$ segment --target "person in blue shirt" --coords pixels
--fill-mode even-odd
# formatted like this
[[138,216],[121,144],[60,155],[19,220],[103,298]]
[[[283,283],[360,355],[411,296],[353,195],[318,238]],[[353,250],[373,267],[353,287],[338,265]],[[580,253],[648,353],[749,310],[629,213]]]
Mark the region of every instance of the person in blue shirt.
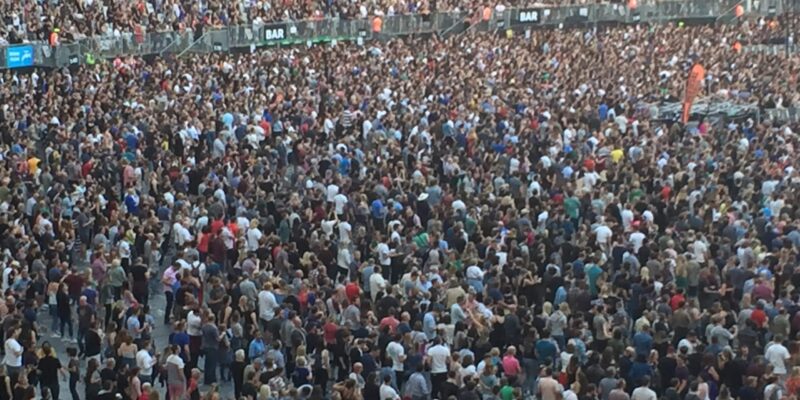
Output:
[[189,362],[189,345],[190,339],[188,334],[185,329],[185,322],[180,322],[176,323],[174,332],[170,334],[169,338],[169,342],[171,345],[178,346],[179,350],[179,355],[185,362]]
[[548,329],[544,329],[542,332],[541,337],[535,344],[535,354],[540,366],[541,365],[554,365],[555,358],[558,351],[557,345],[555,343],[550,337],[550,333]]
[[601,121],[605,121],[607,119],[608,115],[609,107],[604,103],[603,103],[599,106],[598,111],[598,116]]
[[127,149],[128,149],[135,152],[135,151],[138,147],[138,145],[139,141],[137,136],[134,133],[130,132],[125,136],[126,148]]
[[635,351],[638,356],[642,355],[648,357],[653,347],[653,339],[650,333],[650,329],[649,325],[644,325],[640,332],[636,333],[633,338],[633,343]]
[[631,366],[628,375],[628,382],[640,382],[642,378],[653,376],[653,369],[647,361],[647,356],[645,355],[637,354],[635,360]]
[[251,342],[248,348],[248,359],[252,361],[263,357],[266,351],[266,347],[261,336],[261,332],[256,329],[255,337]]
[[93,287],[95,286],[93,285],[85,287],[80,295],[86,297],[87,303],[93,307],[95,307],[98,294],[97,290]]
[[436,336],[436,317],[437,311],[433,310],[426,313],[423,318],[423,331],[429,341],[434,339]]
[[342,176],[348,176],[350,171],[351,163],[350,159],[347,156],[347,154],[343,153],[340,161],[339,162],[338,168],[339,172]]

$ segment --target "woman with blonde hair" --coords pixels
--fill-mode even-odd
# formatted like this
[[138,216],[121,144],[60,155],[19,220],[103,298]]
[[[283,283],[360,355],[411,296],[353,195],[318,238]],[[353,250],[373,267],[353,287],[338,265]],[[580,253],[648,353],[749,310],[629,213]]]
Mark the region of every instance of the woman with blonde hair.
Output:
[[257,396],[257,400],[269,400],[272,398],[272,394],[270,388],[268,384],[262,384],[259,390],[259,392]]
[[788,396],[794,396],[796,399],[800,394],[800,366],[794,366],[791,371],[791,373],[787,380],[785,384]]
[[649,268],[647,266],[643,266],[640,270],[640,276],[643,284],[645,282],[650,282],[651,279],[650,272]]
[[298,356],[295,361],[295,369],[292,375],[292,381],[295,387],[300,387],[309,384],[313,382],[313,378],[312,373],[304,356]]
[[678,289],[683,289],[684,293],[688,293],[688,273],[687,262],[685,256],[681,254],[676,258],[675,275],[675,284]]
[[561,303],[558,309],[549,316],[546,327],[550,330],[551,336],[557,343],[560,349],[565,349],[565,330],[567,327],[567,318],[570,312],[569,307],[567,303]]

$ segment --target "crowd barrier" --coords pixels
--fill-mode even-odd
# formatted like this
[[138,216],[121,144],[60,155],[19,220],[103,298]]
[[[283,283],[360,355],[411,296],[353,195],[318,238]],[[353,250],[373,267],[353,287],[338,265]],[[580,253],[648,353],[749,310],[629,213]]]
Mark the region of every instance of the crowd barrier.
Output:
[[255,25],[212,28],[197,31],[143,32],[137,35],[130,33],[112,37],[93,37],[52,46],[46,43],[31,43],[0,48],[0,68],[16,68],[36,66],[54,68],[80,64],[92,64],[101,60],[130,55],[145,56],[170,54],[177,55],[251,49],[267,46],[307,44],[334,41],[366,41],[378,36],[383,39],[408,35],[458,33],[466,26],[473,30],[530,29],[599,24],[660,23],[667,21],[699,19],[724,22],[733,20],[734,10],[739,9],[752,16],[767,16],[800,10],[800,0],[638,0],[634,9],[623,2],[552,6],[533,3],[530,7],[504,9],[497,7],[485,15],[482,10],[391,16],[383,17],[378,32],[371,19],[331,19],[292,21]]

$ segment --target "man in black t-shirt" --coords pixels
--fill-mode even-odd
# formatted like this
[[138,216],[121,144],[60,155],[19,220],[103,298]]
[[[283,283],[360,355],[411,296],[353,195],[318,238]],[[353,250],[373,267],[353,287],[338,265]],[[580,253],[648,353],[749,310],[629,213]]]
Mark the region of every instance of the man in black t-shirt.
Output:
[[39,372],[39,379],[42,389],[47,388],[50,390],[53,400],[58,400],[59,396],[59,380],[58,374],[60,370],[63,374],[62,366],[54,351],[48,342],[45,342],[42,346],[42,351],[44,355],[39,361],[37,368]]
[[78,315],[78,334],[77,338],[80,355],[85,355],[85,337],[91,326],[92,322],[96,322],[96,313],[92,305],[88,304],[87,299],[84,295],[79,298]]

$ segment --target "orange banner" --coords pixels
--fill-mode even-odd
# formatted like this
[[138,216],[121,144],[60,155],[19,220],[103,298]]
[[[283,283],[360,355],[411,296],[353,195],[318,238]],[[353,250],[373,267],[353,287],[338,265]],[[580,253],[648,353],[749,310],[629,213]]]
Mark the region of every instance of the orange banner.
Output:
[[702,82],[705,78],[705,68],[699,63],[693,66],[688,77],[686,87],[685,97],[684,97],[681,122],[685,124],[689,119],[692,104],[695,98],[699,93],[702,86]]

